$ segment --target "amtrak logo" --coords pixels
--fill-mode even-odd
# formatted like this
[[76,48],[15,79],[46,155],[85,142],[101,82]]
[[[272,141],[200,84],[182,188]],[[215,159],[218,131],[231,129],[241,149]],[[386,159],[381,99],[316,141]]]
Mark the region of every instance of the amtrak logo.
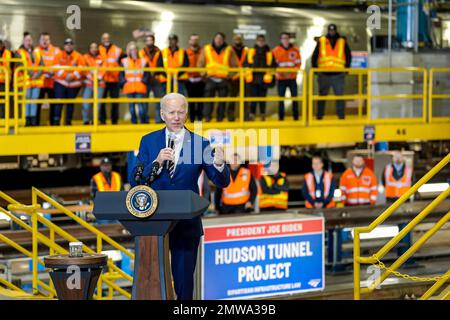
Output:
[[126,205],[130,213],[136,217],[141,218],[147,218],[153,215],[157,208],[158,204],[158,200],[156,192],[149,187],[140,185],[133,188],[128,192],[126,199]]
[[318,287],[319,283],[320,285],[321,279],[312,279],[307,283],[311,286],[315,288]]

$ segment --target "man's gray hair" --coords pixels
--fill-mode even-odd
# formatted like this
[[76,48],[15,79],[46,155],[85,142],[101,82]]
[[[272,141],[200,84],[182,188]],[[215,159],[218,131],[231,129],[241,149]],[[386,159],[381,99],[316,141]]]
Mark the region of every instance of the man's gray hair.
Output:
[[169,100],[183,100],[183,104],[185,107],[187,112],[188,106],[188,102],[185,96],[181,94],[177,93],[169,93],[162,97],[162,98],[160,102],[161,106],[161,109],[165,108],[166,105]]

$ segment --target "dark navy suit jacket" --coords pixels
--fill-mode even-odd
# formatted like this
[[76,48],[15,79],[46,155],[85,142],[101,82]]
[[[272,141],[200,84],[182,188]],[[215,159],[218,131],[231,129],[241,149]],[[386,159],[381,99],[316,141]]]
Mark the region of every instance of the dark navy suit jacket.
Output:
[[[230,173],[228,168],[225,164],[223,171],[219,172],[213,165],[213,160],[212,149],[208,140],[186,129],[182,148],[180,154],[179,160],[176,166],[173,178],[171,179],[167,170],[165,164],[161,172],[151,185],[154,190],[191,190],[199,194],[197,181],[202,170],[204,170],[209,179],[219,188],[227,187],[230,182]],[[146,180],[149,174],[150,174],[152,163],[157,157],[161,149],[166,148],[166,143],[165,128],[152,132],[142,137],[140,144],[139,153],[137,159],[137,163],[143,163],[145,167],[143,174]],[[171,232],[171,236],[179,237],[192,238],[203,236],[203,229],[200,216],[195,218],[187,220],[180,220]]]

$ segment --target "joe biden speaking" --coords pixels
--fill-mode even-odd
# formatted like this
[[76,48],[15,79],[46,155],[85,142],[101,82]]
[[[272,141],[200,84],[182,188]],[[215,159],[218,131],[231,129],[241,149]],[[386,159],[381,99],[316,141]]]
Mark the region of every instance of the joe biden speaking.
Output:
[[[209,179],[219,188],[227,187],[230,181],[230,172],[224,161],[224,152],[222,147],[216,147],[213,151],[208,140],[186,129],[184,125],[187,119],[188,104],[186,99],[183,95],[176,93],[171,93],[164,96],[161,100],[161,117],[165,124],[165,128],[147,134],[141,139],[136,168],[133,170],[143,170],[143,179],[149,179],[154,190],[191,190],[199,194],[197,181],[203,169]],[[179,221],[169,235],[169,245],[171,256],[171,266],[175,291],[178,300],[193,300],[194,277],[198,248],[203,229],[200,216],[192,219]]]

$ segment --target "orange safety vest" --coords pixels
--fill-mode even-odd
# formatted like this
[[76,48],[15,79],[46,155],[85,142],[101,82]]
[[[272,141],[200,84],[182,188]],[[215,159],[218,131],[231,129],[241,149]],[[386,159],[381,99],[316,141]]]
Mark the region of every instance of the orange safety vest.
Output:
[[[248,51],[249,51],[248,47],[244,47],[242,51],[242,53],[240,57],[238,57],[238,54],[237,54],[235,49],[232,46],[232,49],[234,52],[237,59],[238,67],[241,68],[244,66],[244,63],[247,57]],[[239,73],[235,73],[237,74],[233,75],[232,80],[238,80],[239,78]]]
[[[283,46],[279,45],[273,49],[273,54],[279,68],[295,68],[299,69],[301,66],[301,55],[299,49],[291,45],[286,50]],[[287,72],[277,73],[277,79],[280,80],[292,79],[296,79],[298,73],[294,72],[286,73]]]
[[[250,48],[247,57],[247,62],[251,67],[254,63],[254,57],[256,53],[256,49],[254,48]],[[272,83],[273,79],[273,72],[266,72],[263,77],[263,82],[268,84]],[[266,54],[266,63],[267,67],[273,66],[272,65],[273,58],[273,54],[271,51],[267,51]],[[251,70],[247,70],[245,74],[245,79],[246,83],[250,83],[253,82],[253,71]]]
[[124,85],[123,89],[123,93],[127,94],[132,93],[141,93],[145,94],[147,91],[147,86],[143,81],[144,73],[145,72],[141,69],[146,67],[146,59],[144,58],[133,59],[129,58],[122,58],[122,65],[126,68],[134,68],[134,70],[124,70],[126,83]]
[[[10,62],[9,62],[6,60],[11,59],[12,55],[11,51],[5,48],[3,51],[0,61],[0,67],[4,67],[6,68],[6,72],[10,75],[9,79],[11,79],[11,67]],[[5,73],[3,69],[0,69],[0,83],[5,83]]]
[[342,193],[342,197],[341,198],[344,203],[348,205],[354,205],[375,204],[377,197],[377,184],[376,177],[372,171],[365,166],[359,177],[355,174],[352,168],[348,168],[342,175],[340,181],[340,189]]
[[[259,189],[259,208],[271,208],[288,209],[288,192],[282,191],[277,194],[264,194],[262,191],[261,186]],[[262,176],[267,186],[270,188],[275,184],[282,185],[285,183],[286,175],[285,173],[280,173],[281,177],[275,181],[272,177],[268,176]]]
[[98,191],[102,192],[115,191],[120,191],[121,189],[121,177],[119,173],[113,171],[112,173],[111,171],[111,185],[108,184],[102,172],[100,172],[93,176],[93,180],[94,180],[97,186]]
[[404,175],[397,181],[393,176],[393,171],[394,169],[392,164],[388,164],[385,169],[385,192],[386,198],[399,198],[409,190],[411,186],[412,182],[412,169],[405,165],[404,171]]
[[[102,55],[104,63],[103,66],[106,67],[119,67],[120,58],[122,54],[122,49],[117,46],[112,44],[107,52],[107,48],[102,45],[99,46],[99,51],[100,55]],[[104,77],[104,82],[119,82],[119,71],[106,71]]]
[[[172,54],[170,48],[166,48],[161,51],[162,56],[162,59],[164,68],[169,68],[167,69],[175,68],[179,68],[183,66],[184,62],[184,53],[185,53],[184,49],[180,48],[177,50]],[[187,74],[183,73],[180,77],[176,76],[178,80],[186,80],[187,78]],[[167,81],[167,79],[165,75],[160,75],[159,81],[163,82],[163,83]]]
[[251,173],[249,169],[241,167],[239,170],[234,181],[230,173],[230,183],[227,187],[223,189],[222,196],[222,200],[223,204],[228,205],[239,205],[244,204],[248,202],[250,198],[250,187],[249,189],[251,178]]
[[[315,201],[316,197],[316,192],[315,179],[314,174],[310,172],[310,173],[305,174],[305,182],[307,186],[309,194]],[[324,170],[323,177],[324,189],[324,193],[323,198],[327,198],[329,196],[331,184],[333,177],[332,173]],[[314,205],[308,201],[305,202],[305,207],[308,208],[314,208]],[[326,205],[326,208],[331,208],[335,206],[335,204],[333,200]]]
[[[88,53],[87,53],[83,55],[83,58],[86,66],[93,67],[101,67],[103,63],[103,59],[101,55],[99,54],[95,57]],[[93,70],[91,71],[87,71],[84,73],[84,77],[83,84],[88,87],[92,87],[93,85],[94,76],[94,72]],[[105,73],[106,72],[102,70],[98,70],[98,86],[101,87],[105,87],[105,82],[104,84],[103,77]]]
[[326,36],[322,36],[319,40],[319,46],[318,67],[328,69],[336,69],[345,68],[346,61],[345,50],[345,38],[338,38],[333,49],[330,42]]
[[153,56],[154,57],[150,57],[149,53],[147,49],[148,48],[144,48],[139,51],[139,57],[141,58],[145,58],[147,61],[147,65],[151,68],[156,68],[160,52],[159,48],[155,46],[155,50]]
[[[189,67],[193,67],[193,68],[197,67],[198,61],[202,51],[202,48],[198,48],[198,49],[199,50],[195,51],[190,48],[189,47],[186,51],[189,61]],[[188,72],[187,75],[189,79],[196,80],[201,80],[201,76],[200,72]]]
[[211,77],[224,78],[228,77],[228,69],[230,66],[230,58],[232,51],[230,45],[225,48],[218,54],[214,49],[211,44],[206,44],[204,48],[207,71],[207,75]]
[[[66,70],[62,69],[55,71],[54,77],[55,81],[66,87],[73,88],[80,87],[82,84],[82,71],[76,70]],[[69,54],[63,50],[57,56],[55,60],[55,66],[84,66],[84,61],[82,55],[78,52],[74,50]],[[65,80],[68,74],[73,74],[73,80],[69,82]]]
[[[31,53],[24,49],[25,48],[20,48],[17,52],[20,56],[26,66],[42,66],[42,59],[39,51],[35,49]],[[32,74],[40,72],[43,72],[38,70],[35,70],[26,72],[25,80],[26,80],[26,88],[35,87],[43,87],[44,78],[43,74],[35,79],[31,78],[29,73],[31,72]],[[20,84],[23,80],[23,75],[21,71],[18,78]]]
[[[40,53],[42,57],[43,62],[45,66],[54,66],[56,57],[60,52],[61,50],[57,47],[50,44],[46,50],[40,46],[36,48]],[[44,74],[44,80],[43,87],[45,88],[49,88],[53,89],[54,85],[53,73],[54,71],[53,70],[49,72],[45,71]]]

